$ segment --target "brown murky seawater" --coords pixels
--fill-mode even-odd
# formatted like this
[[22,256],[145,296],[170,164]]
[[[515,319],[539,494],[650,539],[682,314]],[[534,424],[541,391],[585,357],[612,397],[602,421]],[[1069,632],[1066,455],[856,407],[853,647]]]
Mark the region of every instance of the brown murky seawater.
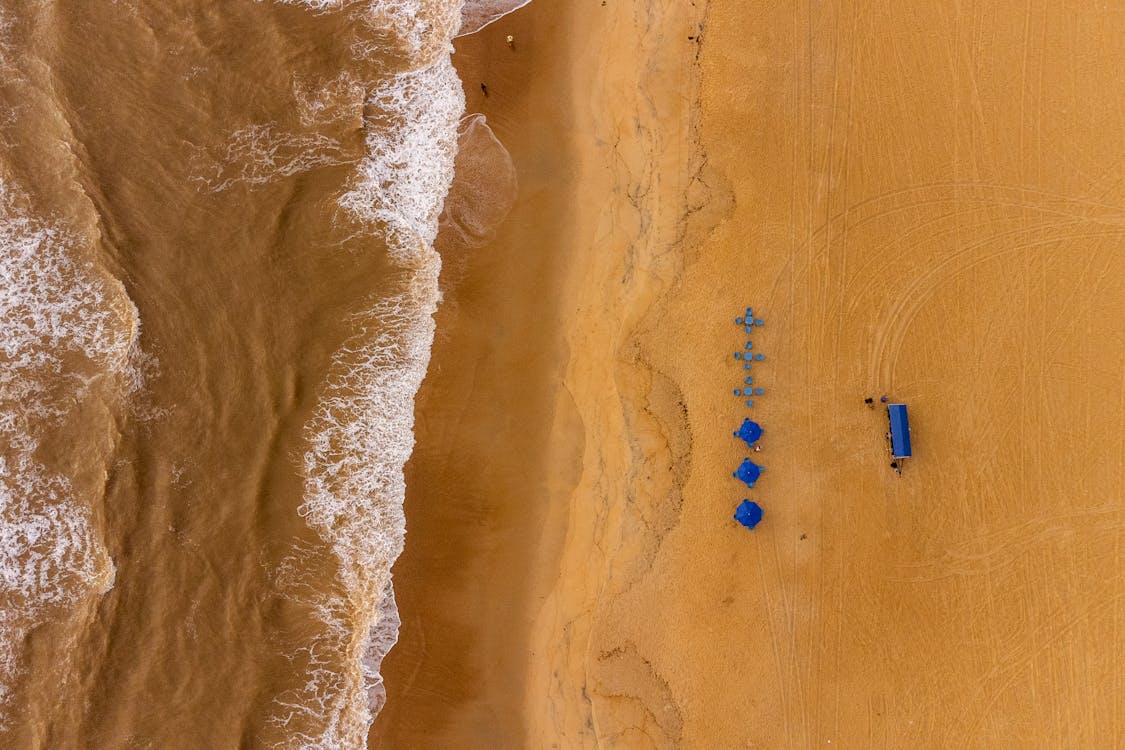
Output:
[[[388,570],[402,545],[402,466],[412,446],[413,397],[428,362],[439,262],[432,245],[450,181],[464,99],[449,59],[449,42],[461,22],[460,0],[280,2],[183,0],[29,3],[0,0],[0,525],[0,715],[4,747],[98,748],[356,747],[382,698],[377,661],[396,633]],[[483,123],[466,121],[460,135],[496,147]],[[469,235],[488,231],[469,215],[459,220]],[[476,9],[485,15],[510,9],[491,1]],[[473,211],[472,191],[461,188],[463,211]]]

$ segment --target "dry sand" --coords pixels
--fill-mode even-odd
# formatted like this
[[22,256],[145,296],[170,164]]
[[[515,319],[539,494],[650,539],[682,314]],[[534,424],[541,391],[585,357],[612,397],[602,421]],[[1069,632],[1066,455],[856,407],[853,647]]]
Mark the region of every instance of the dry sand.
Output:
[[[1125,69],[1125,15],[1088,2],[709,3],[644,0],[539,1],[461,46],[467,90],[487,79],[491,96],[476,102],[511,148],[524,192],[499,240],[475,256],[440,316],[434,369],[422,392],[418,453],[411,466],[410,538],[397,572],[405,621],[401,643],[386,662],[390,703],[374,729],[385,747],[1103,748],[1125,741],[1122,533],[1125,516],[1125,180],[1121,180],[1121,71]],[[729,475],[744,454],[730,434],[747,411],[731,393],[744,374],[730,356],[745,340],[732,318],[748,303],[767,321],[754,343],[768,358],[754,369],[767,470],[753,493],[767,515],[753,534],[729,519],[743,491]],[[910,404],[916,456],[898,477],[887,465],[885,416],[862,402],[885,393]]]

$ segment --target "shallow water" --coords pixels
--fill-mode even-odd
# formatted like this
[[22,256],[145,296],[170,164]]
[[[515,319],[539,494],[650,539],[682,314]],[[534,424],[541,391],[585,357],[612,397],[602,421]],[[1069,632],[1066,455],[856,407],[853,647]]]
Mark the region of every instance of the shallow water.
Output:
[[[449,55],[461,22],[460,0],[238,2],[113,0],[37,7],[0,0],[0,625],[0,716],[5,747],[358,747],[384,698],[378,664],[398,632],[389,569],[403,546],[403,466],[413,446],[413,399],[428,365],[441,262],[433,247],[441,223],[485,237],[505,211],[470,197],[496,185],[509,204],[515,189],[506,155],[482,122],[460,128],[465,101]],[[460,143],[487,151],[501,177],[463,190],[456,218],[440,218]],[[493,19],[505,7],[466,8]]]

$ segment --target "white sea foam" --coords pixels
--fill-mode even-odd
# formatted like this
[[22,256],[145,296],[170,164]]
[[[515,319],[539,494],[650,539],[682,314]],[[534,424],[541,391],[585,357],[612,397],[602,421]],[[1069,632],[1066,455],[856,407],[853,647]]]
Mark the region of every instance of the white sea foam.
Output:
[[325,167],[359,161],[354,148],[340,141],[361,126],[366,91],[362,85],[345,73],[330,79],[295,79],[292,85],[294,106],[300,121],[300,128],[287,130],[272,123],[257,123],[246,125],[231,132],[220,148],[197,148],[192,157],[192,178],[210,192],[220,192],[238,184],[257,186]]
[[[405,527],[402,505],[405,495],[404,466],[413,448],[413,398],[424,377],[433,337],[439,261],[435,252],[419,247],[408,260],[409,284],[401,293],[380,301],[356,319],[361,330],[338,355],[314,416],[304,428],[309,447],[303,459],[305,494],[299,512],[330,546],[338,562],[339,594],[323,593],[311,597],[323,630],[301,656],[308,665],[305,685],[298,693],[280,697],[290,726],[303,728],[288,735],[287,746],[305,748],[359,748],[382,699],[379,664],[394,638],[393,595],[389,593],[391,566],[402,550]],[[343,674],[329,667],[324,654],[347,657]],[[301,720],[290,724],[296,714]]]
[[439,58],[452,52],[451,41],[460,25],[460,12],[462,0],[370,0],[363,5],[359,16],[368,32],[352,46],[353,52],[363,59],[375,55],[393,55],[410,61],[417,66],[429,66]]
[[366,87],[356,80],[346,71],[329,80],[311,79],[295,79],[292,86],[298,114],[303,126],[308,129],[345,124],[349,127],[353,122],[358,127],[363,116],[363,105],[366,98]]
[[237,184],[260,185],[320,168],[352,161],[347,151],[337,139],[318,133],[293,133],[280,131],[268,124],[255,124],[246,126],[231,133],[224,146],[212,155],[200,150],[193,159],[193,176],[209,191],[218,192]]
[[306,6],[313,11],[322,12],[339,9],[349,2],[354,2],[354,0],[274,0],[283,4]]
[[274,0],[279,3],[302,6],[315,13],[338,12],[350,14],[355,21],[359,36],[352,46],[352,51],[357,57],[366,59],[376,55],[393,55],[423,66],[428,65],[439,55],[450,51],[450,42],[461,24],[460,10],[463,0]]
[[304,6],[315,12],[337,11],[354,6],[361,6],[368,24],[380,39],[394,38],[405,44],[416,53],[422,50],[427,39],[440,38],[445,30],[452,29],[449,37],[473,34],[502,17],[529,4],[532,0],[446,0],[446,7],[462,6],[459,17],[453,13],[443,12],[436,17],[456,23],[441,29],[435,28],[428,12],[442,4],[437,0],[276,0],[285,4]]
[[[375,302],[354,319],[358,331],[336,355],[314,415],[305,426],[304,496],[298,512],[329,546],[338,566],[335,586],[299,578],[300,552],[278,572],[291,594],[308,605],[320,624],[319,633],[291,657],[305,672],[302,686],[279,697],[273,724],[282,734],[281,745],[296,748],[359,748],[385,699],[380,668],[383,657],[396,641],[399,624],[390,570],[402,549],[405,533],[403,468],[414,447],[414,398],[428,368],[438,302],[440,258],[433,248],[453,178],[459,136],[468,137],[476,151],[461,162],[468,172],[465,189],[487,184],[503,197],[488,206],[464,194],[447,218],[469,245],[479,244],[508,210],[515,192],[515,172],[506,153],[481,117],[460,122],[466,102],[450,57],[452,38],[462,26],[462,0],[279,0],[303,4],[314,12],[336,11],[352,14],[362,28],[352,50],[356,58],[393,55],[409,61],[408,70],[374,84],[366,97],[366,155],[339,201],[345,221],[384,238],[402,281],[398,292]],[[474,31],[527,2],[468,2],[468,27]],[[319,98],[307,92],[297,97],[303,122],[310,126],[320,114]],[[490,154],[499,160],[492,168],[484,163]]]
[[465,0],[462,12],[462,21],[458,36],[466,36],[477,32],[481,29],[520,8],[529,4],[532,0]]
[[375,87],[368,98],[376,118],[370,123],[367,140],[368,156],[360,164],[351,188],[341,197],[340,203],[355,219],[385,231],[393,257],[404,262],[417,253],[431,252],[444,200],[453,178],[453,163],[457,148],[457,125],[465,106],[459,79],[449,57],[445,55],[429,67],[397,75]]
[[12,51],[10,43],[10,36],[14,27],[14,22],[8,10],[0,7],[0,71],[6,73],[10,73],[11,65],[11,57]]
[[19,674],[23,638],[36,625],[111,587],[114,571],[86,503],[76,496],[67,478],[51,472],[34,457],[44,428],[67,414],[100,383],[114,378],[122,388],[133,382],[132,364],[139,327],[136,311],[123,291],[74,258],[80,239],[64,229],[34,219],[19,207],[11,189],[0,181],[0,704],[8,700],[13,679]]
[[[306,665],[306,681],[300,690],[279,697],[276,724],[287,730],[286,746],[304,748],[362,748],[367,731],[384,698],[379,664],[397,637],[398,620],[389,569],[402,550],[405,529],[403,468],[413,449],[414,398],[427,370],[434,331],[433,314],[437,309],[440,258],[433,248],[443,201],[452,181],[458,123],[464,108],[463,92],[448,55],[441,55],[432,65],[395,75],[375,85],[368,94],[367,153],[339,202],[346,220],[383,237],[401,271],[402,285],[398,293],[378,300],[356,317],[357,332],[337,354],[314,415],[304,429],[308,448],[302,460],[306,486],[299,512],[330,546],[338,563],[339,588],[307,596],[322,626],[320,634],[296,657]],[[347,657],[344,673],[331,667],[329,655]]]

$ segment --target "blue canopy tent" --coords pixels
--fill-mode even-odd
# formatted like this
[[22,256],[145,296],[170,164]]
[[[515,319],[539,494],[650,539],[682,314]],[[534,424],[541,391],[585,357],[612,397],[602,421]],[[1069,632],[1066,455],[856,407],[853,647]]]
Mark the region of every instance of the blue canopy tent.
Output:
[[733,435],[745,441],[748,445],[752,446],[762,435],[762,428],[755,422],[746,417],[743,422],[739,430],[733,433]]
[[906,404],[888,404],[888,415],[892,446],[892,454],[895,460],[912,456],[912,450],[908,417]]
[[747,486],[752,487],[760,475],[762,468],[746,458],[739,467],[737,471],[732,475],[744,482]]
[[745,498],[736,509],[733,518],[748,529],[753,529],[761,520],[763,516],[763,510],[758,504]]

